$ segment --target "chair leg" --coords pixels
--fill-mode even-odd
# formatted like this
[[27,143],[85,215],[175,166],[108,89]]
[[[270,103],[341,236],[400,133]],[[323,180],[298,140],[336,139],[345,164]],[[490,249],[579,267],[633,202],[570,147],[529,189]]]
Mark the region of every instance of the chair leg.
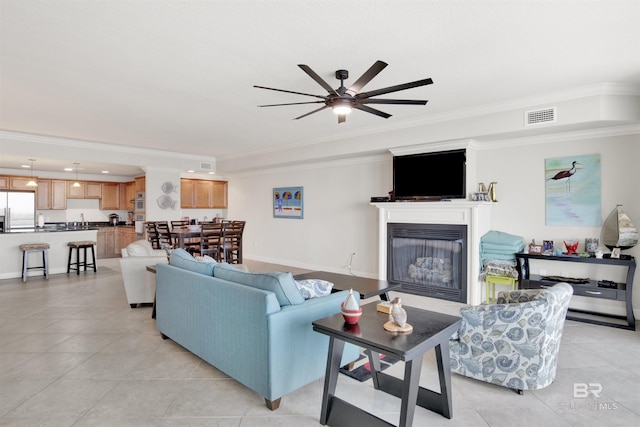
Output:
[[43,259],[44,275],[47,280],[49,278],[48,263],[48,251],[44,249],[42,253]]
[[70,272],[73,249],[72,247],[69,247],[68,264],[67,270],[67,274],[71,273]]
[[25,282],[26,282],[27,274],[27,257],[28,251],[24,250],[23,252],[22,271],[22,281]]
[[91,248],[92,257],[93,265],[94,272],[97,272],[97,269],[95,255],[94,245],[92,245]]

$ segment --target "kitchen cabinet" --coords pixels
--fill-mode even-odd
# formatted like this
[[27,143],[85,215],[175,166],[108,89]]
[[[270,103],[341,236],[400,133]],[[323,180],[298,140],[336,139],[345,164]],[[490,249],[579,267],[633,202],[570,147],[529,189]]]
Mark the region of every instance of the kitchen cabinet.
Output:
[[26,185],[32,178],[28,177],[16,176],[14,177],[10,177],[9,184],[9,189],[31,191],[35,191],[37,187],[31,187]]
[[0,189],[9,189],[9,177],[7,176],[0,176]]
[[195,181],[194,196],[194,208],[207,208],[211,207],[212,201],[212,181],[198,180]]
[[228,206],[227,200],[228,188],[228,181],[212,181],[213,185],[212,192],[212,208],[222,208],[226,209]]
[[135,205],[134,207],[135,191],[135,184],[133,181],[126,183],[120,183],[120,209],[124,209],[130,211],[134,211]]
[[227,181],[197,180],[199,179],[181,179],[181,208],[227,208]]
[[100,227],[97,232],[96,246],[97,250],[97,258],[106,258],[114,256],[115,248],[115,232],[117,227]]
[[111,258],[121,256],[121,249],[138,239],[134,227],[125,227],[119,226],[117,227],[100,227],[97,232],[97,237],[96,241],[97,245],[97,258]]
[[116,227],[116,234],[115,251],[116,251],[115,255],[121,255],[121,249],[127,247],[131,243],[137,240],[137,238],[134,227]]
[[62,180],[38,179],[38,186],[36,191],[37,195],[37,200],[36,209],[41,210],[63,210],[67,208],[66,195],[66,181]]
[[195,204],[194,197],[195,181],[188,179],[181,179],[180,184],[181,193],[180,198],[181,204],[181,208],[192,208]]
[[102,182],[101,187],[100,210],[120,210],[120,184],[112,182]]
[[71,181],[67,181],[67,198],[80,199],[100,199],[102,194],[102,182],[82,181],[78,181],[80,185],[79,187],[74,187],[73,185],[76,181]]
[[144,193],[145,191],[146,183],[144,175],[143,177],[138,177],[134,179],[135,189],[135,193]]

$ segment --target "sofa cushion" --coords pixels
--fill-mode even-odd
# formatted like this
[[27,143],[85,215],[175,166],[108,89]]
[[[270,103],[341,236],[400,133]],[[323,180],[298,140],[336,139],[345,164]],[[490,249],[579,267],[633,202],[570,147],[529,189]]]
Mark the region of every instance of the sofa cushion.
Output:
[[334,285],[333,283],[324,280],[316,279],[308,279],[304,280],[296,280],[295,282],[298,289],[304,299],[316,298],[326,296],[330,294]]
[[129,244],[126,248],[128,255],[132,257],[141,256],[153,256],[153,249],[150,242],[146,240],[138,240]]
[[305,301],[298,289],[291,273],[287,272],[251,273],[240,270],[226,263],[219,263],[215,265],[213,275],[218,278],[272,292],[275,294],[280,306],[293,305],[301,304]]
[[172,251],[170,257],[170,265],[198,273],[206,275],[212,276],[215,263],[207,260],[199,261],[195,259],[192,255],[182,248],[179,248]]

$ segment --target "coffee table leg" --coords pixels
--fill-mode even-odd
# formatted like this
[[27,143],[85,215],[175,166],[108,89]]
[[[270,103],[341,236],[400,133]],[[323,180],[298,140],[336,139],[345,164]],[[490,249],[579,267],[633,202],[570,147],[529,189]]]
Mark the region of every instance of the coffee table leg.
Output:
[[335,394],[340,364],[344,347],[344,341],[334,339],[334,337],[330,337],[326,372],[324,385],[323,396],[320,420],[320,424],[326,425],[328,418],[331,400]]
[[442,409],[441,414],[448,419],[452,419],[452,407],[451,384],[451,376],[448,340],[443,344],[435,345],[435,352],[437,363],[440,386],[440,393]]
[[422,366],[422,357],[421,357],[405,362],[405,368],[403,388],[402,393],[401,410],[400,414],[399,427],[412,426],[416,403],[418,395],[420,375]]
[[379,389],[380,387],[378,373],[381,372],[380,354],[372,351],[368,349],[365,350],[368,356],[371,369],[372,379],[374,389]]

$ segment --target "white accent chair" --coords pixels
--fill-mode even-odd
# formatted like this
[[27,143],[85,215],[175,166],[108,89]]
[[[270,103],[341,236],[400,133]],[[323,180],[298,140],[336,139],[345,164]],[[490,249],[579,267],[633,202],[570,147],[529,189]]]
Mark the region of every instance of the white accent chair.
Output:
[[166,251],[153,249],[150,243],[145,240],[138,240],[121,249],[122,258],[120,260],[121,271],[128,302],[132,308],[136,308],[139,303],[154,303],[156,285],[155,280],[155,274],[146,270],[147,266],[154,265],[159,263],[168,264]]

